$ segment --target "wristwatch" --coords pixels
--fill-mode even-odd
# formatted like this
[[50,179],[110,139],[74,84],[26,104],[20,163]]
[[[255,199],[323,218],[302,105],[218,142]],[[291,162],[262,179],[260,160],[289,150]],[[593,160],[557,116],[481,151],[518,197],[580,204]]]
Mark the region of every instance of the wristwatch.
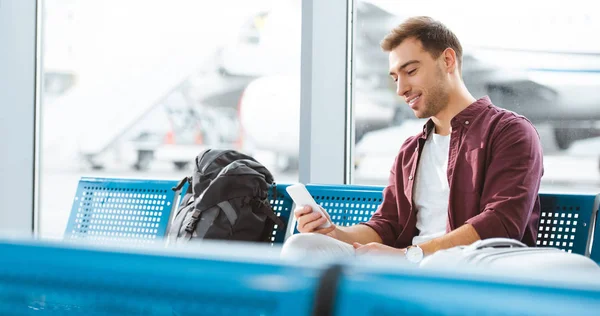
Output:
[[424,255],[423,250],[417,245],[411,245],[406,248],[406,253],[405,253],[407,260],[414,263],[418,263],[423,259]]

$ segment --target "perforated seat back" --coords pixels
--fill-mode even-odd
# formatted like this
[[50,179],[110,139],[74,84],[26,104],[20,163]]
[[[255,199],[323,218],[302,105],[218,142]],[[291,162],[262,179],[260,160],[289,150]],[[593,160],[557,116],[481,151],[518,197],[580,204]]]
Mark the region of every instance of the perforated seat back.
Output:
[[161,240],[165,235],[177,196],[172,189],[179,181],[171,180],[113,179],[109,178],[82,178],[79,183],[64,236],[64,240],[84,240],[96,243],[109,243],[117,241],[125,241],[135,243],[154,243]]

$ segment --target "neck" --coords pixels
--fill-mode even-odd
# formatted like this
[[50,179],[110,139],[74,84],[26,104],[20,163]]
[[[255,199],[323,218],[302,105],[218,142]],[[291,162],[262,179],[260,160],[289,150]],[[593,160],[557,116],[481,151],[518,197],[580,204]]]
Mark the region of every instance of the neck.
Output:
[[447,106],[441,111],[431,118],[435,125],[435,133],[444,136],[451,134],[451,120],[460,112],[476,101],[461,81],[460,85],[450,93]]

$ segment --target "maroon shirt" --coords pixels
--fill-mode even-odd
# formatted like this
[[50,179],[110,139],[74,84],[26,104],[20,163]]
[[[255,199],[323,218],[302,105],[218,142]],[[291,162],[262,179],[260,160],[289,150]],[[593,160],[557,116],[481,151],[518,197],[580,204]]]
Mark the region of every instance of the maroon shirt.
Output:
[[[504,237],[519,240],[530,246],[535,246],[540,208],[538,192],[543,171],[543,155],[538,133],[529,120],[512,112],[494,106],[487,96],[473,103],[452,119],[451,124],[452,130],[450,143],[447,176],[449,187],[448,215],[446,232],[456,229],[466,223],[470,223],[482,239],[497,237]],[[413,186],[420,155],[429,133],[433,132],[434,124],[430,119],[424,127],[423,132],[407,139],[401,147],[400,151],[392,167],[388,185],[383,192],[383,202],[369,221],[363,224],[373,228],[380,236],[386,245],[402,248],[411,245],[413,237],[419,234],[416,224],[416,210],[413,201]]]

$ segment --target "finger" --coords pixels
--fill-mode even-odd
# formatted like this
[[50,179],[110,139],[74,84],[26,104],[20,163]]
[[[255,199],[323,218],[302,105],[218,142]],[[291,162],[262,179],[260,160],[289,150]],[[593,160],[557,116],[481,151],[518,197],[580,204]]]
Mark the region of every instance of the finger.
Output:
[[311,231],[305,226],[321,218],[323,218],[321,214],[317,212],[315,213],[307,214],[302,216],[297,219],[298,225],[298,230],[303,233]]
[[326,223],[327,221],[328,220],[324,217],[322,217],[314,221],[307,223],[304,227],[306,231],[312,232],[318,227]]
[[310,214],[304,215],[297,219],[299,228],[300,227],[303,228],[308,224],[314,221],[318,220],[323,217],[322,216],[320,213],[314,213]]
[[294,210],[294,215],[296,218],[297,219],[303,215],[308,214],[312,212],[312,208],[309,206],[305,206],[303,207],[299,207]]
[[372,250],[370,246],[368,245],[363,245],[356,248],[355,249],[355,253],[359,255],[362,255],[367,254]]
[[357,249],[363,246],[363,245],[357,242],[354,242],[353,245],[354,248]]

